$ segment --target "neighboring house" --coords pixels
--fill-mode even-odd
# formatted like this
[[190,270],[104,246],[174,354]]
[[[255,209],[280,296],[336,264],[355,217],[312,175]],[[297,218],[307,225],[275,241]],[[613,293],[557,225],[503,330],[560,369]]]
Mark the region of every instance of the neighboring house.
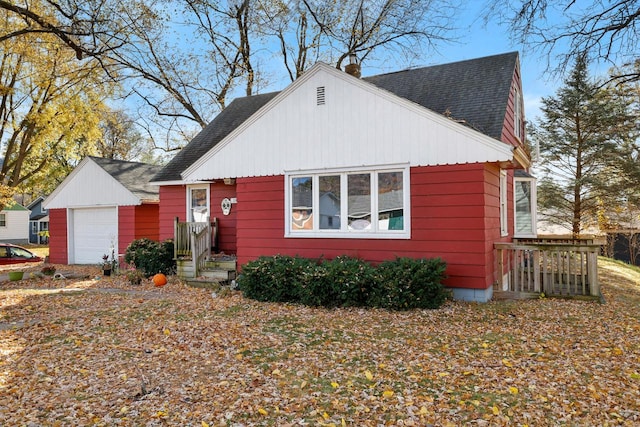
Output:
[[48,244],[49,240],[49,220],[48,211],[43,208],[42,204],[45,198],[41,196],[37,198],[26,207],[30,210],[29,225],[29,243],[34,244]]
[[[489,301],[499,274],[494,243],[511,241],[513,237],[535,237],[535,178],[513,173],[517,169],[527,170],[531,161],[524,147],[524,118],[518,53],[514,52],[477,59],[380,75],[361,79],[325,64],[316,64],[282,92],[235,99],[151,180],[160,186],[159,239],[173,238],[175,217],[185,221],[216,217],[218,221],[218,247],[222,252],[236,254],[239,266],[260,256],[280,254],[330,258],[344,254],[359,257],[374,263],[398,257],[441,257],[448,263],[446,284],[460,300]],[[222,205],[231,206],[224,216]]]
[[158,218],[159,206],[158,187],[148,183],[150,179],[162,169],[154,165],[93,157],[86,157],[43,203],[44,208],[49,210],[50,225],[50,262],[64,264],[100,264],[104,254],[123,254],[131,241],[141,238],[148,238],[158,240]]
[[19,203],[15,202],[10,205],[4,207],[0,212],[0,242],[8,243],[21,244],[29,243],[29,217],[30,211]]

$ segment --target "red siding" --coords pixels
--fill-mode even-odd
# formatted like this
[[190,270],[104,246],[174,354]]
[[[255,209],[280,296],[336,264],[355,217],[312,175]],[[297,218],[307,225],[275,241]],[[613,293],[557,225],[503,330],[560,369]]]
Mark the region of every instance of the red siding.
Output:
[[147,238],[158,241],[159,231],[158,218],[159,204],[143,204],[138,206],[120,206],[118,212],[119,221],[118,228],[118,254],[124,254],[126,249],[133,240],[143,238]]
[[182,221],[186,221],[186,186],[182,185],[176,185],[174,186],[160,186],[159,193],[160,197],[159,218],[159,240],[162,241],[174,238],[174,221],[177,216]]
[[441,257],[448,263],[447,284],[452,287],[485,289],[494,283],[493,243],[500,240],[499,205],[499,167],[482,164],[468,164],[449,166],[421,167],[411,168],[411,210],[412,236],[411,240],[284,238],[284,176],[248,178],[238,178],[237,183],[238,204],[233,206],[237,211],[237,252],[240,265],[261,255],[281,254],[331,258],[343,254],[359,257],[375,263],[400,256],[419,257]]
[[67,209],[49,209],[49,228],[50,232],[49,247],[49,262],[57,264],[68,264],[67,219]]
[[[501,140],[514,146],[520,145],[525,141],[520,141],[520,139],[515,136],[514,127],[514,114],[515,110],[514,106],[515,102],[515,89],[517,88],[520,94],[522,103],[521,107],[522,109],[522,113],[524,116],[524,110],[523,93],[521,83],[521,78],[519,65],[514,72],[513,78],[506,111],[505,112],[505,116]],[[521,122],[521,135],[525,135],[525,122],[523,118]]]
[[[221,182],[211,184],[210,190],[210,207],[211,217],[218,217],[218,250],[230,254],[236,254],[236,239],[237,205],[233,204],[230,214],[226,216],[222,214],[221,203],[224,198],[232,198],[236,197],[236,185],[227,185]],[[159,239],[164,240],[169,239],[174,237],[174,221],[177,216],[182,221],[186,220],[186,185],[176,185],[174,186],[160,186],[160,192],[159,225]]]
[[118,206],[118,254],[124,254],[128,245],[135,239],[135,206]]
[[135,207],[135,239],[147,238],[158,241],[159,239],[159,204],[143,204]]
[[218,220],[218,251],[228,254],[235,254],[237,250],[236,232],[237,220],[237,205],[233,203],[229,215],[223,215],[221,207],[221,203],[224,198],[236,198],[236,185],[229,185],[219,182],[211,185],[210,190],[210,207],[211,217],[216,217]]

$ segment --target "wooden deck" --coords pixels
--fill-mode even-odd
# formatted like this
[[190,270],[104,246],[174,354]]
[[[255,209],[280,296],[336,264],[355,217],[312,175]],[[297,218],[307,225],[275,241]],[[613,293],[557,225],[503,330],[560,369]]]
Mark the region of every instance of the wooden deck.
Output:
[[494,244],[497,254],[498,271],[503,273],[498,275],[494,288],[494,295],[498,298],[527,298],[544,296],[575,297],[587,297],[600,298],[600,290],[597,272],[597,257],[600,252],[601,245],[595,243],[591,240],[554,240],[550,239],[538,240],[531,239],[524,241],[515,241],[511,243],[498,243]]

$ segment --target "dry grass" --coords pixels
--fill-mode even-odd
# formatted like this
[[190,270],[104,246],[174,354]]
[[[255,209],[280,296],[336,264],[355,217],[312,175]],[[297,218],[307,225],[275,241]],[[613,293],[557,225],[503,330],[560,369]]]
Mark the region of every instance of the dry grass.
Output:
[[223,295],[186,287],[174,278],[166,287],[158,289],[149,282],[132,288],[119,277],[102,279],[96,266],[77,271],[79,278],[56,281],[47,278],[0,284],[0,425],[129,426],[255,426],[342,425],[355,426],[492,425],[571,426],[640,425],[640,273],[602,259],[600,273],[606,303],[549,299],[481,304],[448,303],[440,309],[403,312],[348,309],[325,310],[292,305],[258,303],[233,292]]

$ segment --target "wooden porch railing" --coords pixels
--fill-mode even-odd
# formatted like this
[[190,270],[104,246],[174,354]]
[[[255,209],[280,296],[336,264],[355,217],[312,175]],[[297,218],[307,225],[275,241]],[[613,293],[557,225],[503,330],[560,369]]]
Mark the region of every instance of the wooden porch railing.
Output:
[[193,265],[193,272],[196,277],[206,260],[211,257],[212,249],[216,249],[218,228],[217,223],[217,218],[213,218],[212,222],[180,222],[178,218],[174,219],[174,251],[176,258],[191,258]]
[[600,290],[597,273],[597,259],[601,245],[593,243],[593,240],[566,240],[555,241],[551,239],[541,239],[540,241],[530,240],[511,243],[497,243],[493,245],[497,252],[498,274],[495,292],[509,292],[525,296],[529,294],[557,296],[600,296]]

